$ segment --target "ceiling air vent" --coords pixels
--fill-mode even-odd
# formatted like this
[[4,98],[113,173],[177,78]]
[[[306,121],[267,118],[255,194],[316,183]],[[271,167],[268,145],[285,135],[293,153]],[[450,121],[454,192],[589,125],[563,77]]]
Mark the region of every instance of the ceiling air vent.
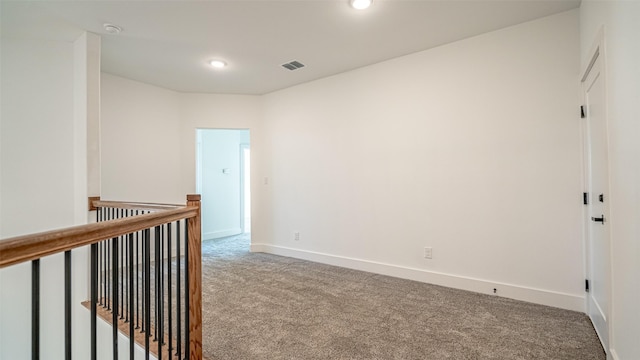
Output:
[[282,64],[282,68],[283,67],[289,70],[296,70],[305,66],[305,65],[297,61],[293,61],[288,63]]

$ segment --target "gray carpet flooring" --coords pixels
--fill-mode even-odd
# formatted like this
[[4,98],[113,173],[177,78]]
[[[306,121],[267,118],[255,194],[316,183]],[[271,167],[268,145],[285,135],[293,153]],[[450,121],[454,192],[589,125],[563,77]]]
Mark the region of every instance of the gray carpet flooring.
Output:
[[203,242],[203,339],[204,355],[207,360],[278,359],[580,359],[606,359],[586,314],[459,290],[267,254],[249,252],[249,240],[246,235]]

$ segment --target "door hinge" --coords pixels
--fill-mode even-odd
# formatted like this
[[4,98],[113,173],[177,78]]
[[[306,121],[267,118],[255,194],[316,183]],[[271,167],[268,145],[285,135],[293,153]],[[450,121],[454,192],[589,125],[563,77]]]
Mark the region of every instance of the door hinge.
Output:
[[585,279],[585,292],[589,292],[590,290],[590,281],[587,279]]
[[587,192],[583,192],[583,203],[584,205],[588,205],[589,201],[588,198],[588,194]]
[[585,109],[584,105],[581,105],[580,108],[580,116],[581,118],[585,118],[586,117],[585,113]]

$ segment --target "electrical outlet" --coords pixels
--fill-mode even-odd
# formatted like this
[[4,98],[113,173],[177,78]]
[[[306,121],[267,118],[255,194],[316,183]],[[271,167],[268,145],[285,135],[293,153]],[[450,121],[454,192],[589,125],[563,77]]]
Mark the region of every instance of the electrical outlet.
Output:
[[295,241],[299,241],[300,239],[300,233],[298,232],[294,232],[294,239]]
[[424,257],[427,259],[432,259],[432,248],[430,247],[425,247],[424,250]]

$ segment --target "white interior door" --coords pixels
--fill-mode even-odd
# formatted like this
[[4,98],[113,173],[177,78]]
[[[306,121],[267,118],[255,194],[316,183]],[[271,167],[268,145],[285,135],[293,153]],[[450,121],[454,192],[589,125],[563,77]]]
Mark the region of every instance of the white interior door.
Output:
[[585,122],[585,156],[586,182],[588,187],[587,222],[587,267],[589,282],[589,291],[587,295],[588,314],[592,321],[604,348],[608,352],[608,329],[610,289],[610,252],[608,191],[609,187],[608,176],[608,150],[607,141],[605,80],[602,68],[602,60],[596,51],[595,59],[583,80],[583,86]]

